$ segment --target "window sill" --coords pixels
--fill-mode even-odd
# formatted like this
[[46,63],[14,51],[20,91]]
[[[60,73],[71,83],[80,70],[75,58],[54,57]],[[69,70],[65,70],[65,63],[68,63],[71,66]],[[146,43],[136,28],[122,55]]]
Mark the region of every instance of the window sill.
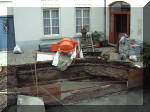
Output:
[[[75,37],[76,36],[81,37],[83,35],[80,33],[76,33]],[[87,32],[87,35],[91,34],[91,32]]]
[[39,39],[42,41],[46,40],[50,40],[61,39],[62,38],[61,35],[49,35],[45,36],[45,35],[41,38]]

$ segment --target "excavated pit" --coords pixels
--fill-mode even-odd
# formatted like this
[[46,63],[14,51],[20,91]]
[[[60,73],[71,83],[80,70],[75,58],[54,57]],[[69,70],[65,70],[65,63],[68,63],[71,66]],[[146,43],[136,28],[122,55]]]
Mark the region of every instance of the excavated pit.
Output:
[[[61,105],[76,102],[87,99],[99,97],[128,89],[128,88],[131,82],[131,87],[137,86],[135,84],[135,83],[139,83],[139,79],[138,78],[136,82],[134,78],[134,82],[130,81],[130,83],[129,83],[128,79],[129,77],[133,77],[137,74],[141,76],[140,79],[141,79],[143,70],[138,68],[134,66],[130,63],[128,62],[124,62],[116,61],[110,62],[102,61],[96,58],[87,58],[85,59],[76,59],[67,70],[63,71],[63,72],[58,70],[58,69],[51,65],[53,63],[51,62],[40,62],[21,65],[17,65],[13,66],[3,67],[3,71],[0,74],[0,90],[3,90],[8,89],[9,92],[15,92],[12,94],[7,94],[8,98],[7,103],[8,105],[12,105],[16,104],[16,97],[18,94],[22,94],[36,96],[37,94],[37,89],[35,76],[35,72],[38,78],[38,91],[39,89],[38,96],[44,97],[44,101],[46,105]],[[82,85],[83,82],[83,87],[78,86],[81,85]],[[80,85],[76,86],[74,85],[78,84]],[[64,86],[67,81],[68,83]],[[86,84],[84,86],[84,83],[88,83]],[[69,86],[66,85],[71,85]]]

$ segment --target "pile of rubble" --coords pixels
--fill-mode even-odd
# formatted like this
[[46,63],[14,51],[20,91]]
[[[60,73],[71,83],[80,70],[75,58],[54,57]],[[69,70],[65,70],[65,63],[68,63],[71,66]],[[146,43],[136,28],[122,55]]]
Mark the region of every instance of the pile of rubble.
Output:
[[130,56],[134,55],[139,56],[142,54],[143,50],[143,43],[138,41],[136,41],[133,39],[131,39],[126,36],[122,36],[119,42],[119,53],[121,54],[125,54],[126,56]]
[[62,71],[66,70],[71,64],[72,63],[72,59],[70,57],[72,56],[68,56],[70,55],[64,53],[60,53],[58,60],[58,63],[57,68]]

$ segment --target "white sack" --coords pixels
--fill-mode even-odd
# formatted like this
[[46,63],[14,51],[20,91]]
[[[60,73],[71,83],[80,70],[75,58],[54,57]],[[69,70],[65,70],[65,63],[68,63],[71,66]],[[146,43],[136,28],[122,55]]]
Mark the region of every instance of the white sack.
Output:
[[21,54],[22,52],[21,48],[17,45],[14,47],[13,53],[16,54]]

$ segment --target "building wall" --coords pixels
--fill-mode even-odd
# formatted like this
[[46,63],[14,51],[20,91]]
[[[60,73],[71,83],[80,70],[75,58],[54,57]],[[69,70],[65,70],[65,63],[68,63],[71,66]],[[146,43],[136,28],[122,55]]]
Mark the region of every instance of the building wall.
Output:
[[14,18],[15,30],[16,42],[23,50],[24,48],[28,49],[32,47],[34,49],[38,49],[39,40],[42,36],[42,30],[41,23],[42,25],[41,14],[41,8],[34,7],[36,8],[30,7],[26,8],[20,7],[16,7],[18,8],[14,8]]
[[[43,35],[43,21],[42,12],[43,8],[37,7],[15,7],[13,11],[14,13],[14,17],[16,41],[21,47],[27,47],[26,45],[26,43],[29,47],[31,43],[31,45],[36,47],[36,49],[38,48],[37,44],[44,42],[46,41],[44,40],[50,41],[48,42],[53,43],[53,40],[58,39],[65,37],[69,37],[73,38],[76,37],[80,37],[78,36],[82,34],[76,34],[76,24],[75,11],[76,11],[75,7],[63,7],[59,8],[60,28],[60,35],[56,36],[50,36],[48,37]],[[90,9],[90,31],[96,31],[94,30],[100,31],[104,31],[104,24],[103,19],[104,21],[103,14],[104,16],[103,9],[104,8],[93,7],[91,8]]]
[[[60,28],[61,26],[60,31],[61,35],[59,36],[64,37],[75,37],[79,35],[77,34],[76,33],[76,25],[75,10],[76,12],[75,8],[69,7],[62,7],[64,8],[60,8],[60,24],[61,24]],[[97,30],[98,31],[104,31],[104,16],[103,18],[104,14],[104,8],[102,7],[91,7],[90,10],[90,32]]]
[[[130,4],[131,8],[130,15],[131,13],[130,20],[130,38],[136,39],[138,41],[143,41],[143,8],[141,7],[135,6],[138,5],[139,1],[137,0],[138,1],[128,0],[122,0]],[[106,13],[107,17],[106,15],[106,36],[108,40],[109,38],[109,5],[114,2],[117,1],[122,1],[120,0],[108,0],[106,4],[107,4]]]
[[[50,36],[48,37],[44,36],[43,31],[43,21],[42,12],[43,8],[37,7],[15,7],[13,11],[14,14],[15,26],[16,41],[22,48],[22,46],[27,47],[26,44],[29,46],[31,45],[36,47],[37,50],[38,48],[37,44],[45,42],[52,43],[58,39],[65,37],[70,37],[75,38],[73,37],[78,37],[80,36],[76,34],[76,26],[75,11],[75,7],[61,7],[59,8],[60,18],[60,35],[56,36]],[[143,9],[138,7],[138,8],[133,7],[135,6],[135,1],[131,0],[123,0],[126,2],[130,4],[131,5],[131,9],[130,28],[130,38],[134,38],[141,41],[143,40]],[[90,31],[95,31],[95,30],[104,32],[104,8],[102,7],[91,7],[90,10]],[[113,2],[119,0],[106,0],[106,7],[107,5],[106,12],[106,38],[109,39],[109,5]],[[104,4],[104,2],[101,2],[101,4]],[[140,2],[138,0],[136,2]]]
[[14,20],[15,26],[16,36],[16,40],[19,41],[23,41],[38,40],[42,37],[42,31],[41,24],[42,26],[41,13],[41,8],[37,8],[36,6],[36,8],[30,7],[26,8],[19,7],[15,8],[14,9]]
[[75,34],[75,29],[76,31],[75,24],[76,26],[75,19],[75,9],[73,8],[67,7],[64,7],[60,8],[60,31],[61,35],[59,36],[64,37],[73,37]]
[[141,7],[132,7],[131,10],[131,15],[130,19],[131,23],[130,28],[130,37],[137,40],[138,41],[143,41],[143,8]]
[[92,8],[91,9],[91,31],[95,31],[95,30],[104,32],[104,7],[94,7]]

